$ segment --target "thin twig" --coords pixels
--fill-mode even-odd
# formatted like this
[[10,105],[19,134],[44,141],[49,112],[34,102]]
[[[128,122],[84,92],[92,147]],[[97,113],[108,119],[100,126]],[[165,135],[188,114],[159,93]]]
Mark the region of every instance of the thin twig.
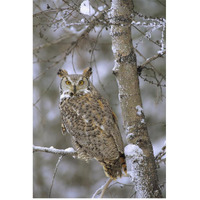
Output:
[[104,185],[103,185],[93,194],[92,198],[96,198],[94,197],[99,194],[100,193],[101,193],[100,198],[102,198],[105,192],[109,185],[112,181],[114,179],[109,178]]
[[104,186],[100,196],[100,198],[102,198],[105,192],[109,185],[112,181],[114,179],[109,178],[109,179]]
[[[94,18],[90,23],[85,29],[85,30],[81,32],[83,33],[79,33],[80,35],[79,34],[78,38],[76,42],[74,42],[72,43],[77,45],[79,41],[80,41],[84,38],[86,38],[90,31],[96,26],[99,21],[100,18],[105,14],[105,10],[104,10],[100,12],[98,12],[100,13],[96,16]],[[61,42],[70,36],[67,35],[69,34],[65,35],[59,38],[54,41],[45,43],[46,44],[39,45],[39,46],[34,48],[33,50],[34,52],[39,50],[43,48],[49,47],[49,46],[57,44]]]
[[159,164],[162,162],[166,163],[165,162],[166,158],[162,158],[166,155],[166,145],[165,143],[161,150],[156,156],[155,159],[157,166],[157,168],[159,168]]
[[[152,69],[156,71],[157,72],[159,76],[163,77],[164,81],[165,79],[164,75],[157,70],[155,66],[150,63],[152,62],[147,63],[152,67]],[[147,59],[141,52],[136,49],[134,49],[146,62]],[[146,69],[148,69],[147,67]],[[163,55],[164,55],[164,54],[163,53]],[[143,64],[142,63],[142,65],[143,65]],[[139,66],[138,65],[138,67],[139,67]],[[141,69],[142,69],[142,68],[141,67]]]
[[166,55],[166,51],[165,51],[161,54],[157,54],[149,58],[147,58],[145,62],[141,65],[139,66],[142,68],[143,68],[148,64],[159,57],[162,57],[165,53]]
[[41,95],[33,105],[34,106],[39,102],[44,95],[45,94],[46,94],[52,85],[56,78],[56,75],[55,77],[51,82],[47,88]]
[[[138,28],[134,25],[132,25],[135,29],[143,35],[146,36],[146,33],[149,31],[145,31],[147,32],[145,33]],[[150,38],[147,39],[156,45],[160,47],[162,46],[160,45],[154,41]]]
[[49,198],[51,197],[51,193],[53,185],[55,178],[55,176],[57,172],[58,167],[64,155],[61,155],[58,160],[56,164],[56,166],[54,170],[52,181],[51,186],[49,192],[49,196],[48,194]]

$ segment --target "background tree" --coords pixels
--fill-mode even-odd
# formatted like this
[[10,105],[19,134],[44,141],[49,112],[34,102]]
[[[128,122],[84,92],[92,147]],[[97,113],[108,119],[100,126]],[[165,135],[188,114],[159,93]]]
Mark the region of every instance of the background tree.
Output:
[[[127,140],[137,144],[133,136],[134,127],[129,124],[122,123],[127,121],[128,110],[123,106],[123,97],[124,93],[123,88],[119,88],[119,97],[122,107],[121,111],[118,99],[118,90],[116,81],[112,71],[115,58],[115,66],[114,71],[118,81],[119,86],[124,84],[120,78],[120,71],[117,72],[116,60],[117,58],[116,53],[117,47],[114,40],[118,36],[115,32],[115,26],[125,28],[128,21],[128,28],[132,38],[127,37],[129,43],[133,43],[134,49],[127,49],[128,47],[124,45],[125,55],[120,55],[121,60],[117,60],[123,63],[123,57],[131,63],[131,70],[134,70],[133,75],[136,76],[138,71],[140,76],[140,86],[143,103],[143,108],[134,106],[135,112],[142,125],[148,128],[149,135],[151,139],[158,166],[159,185],[165,197],[165,168],[163,156],[165,148],[162,149],[165,139],[165,24],[165,1],[134,1],[134,10],[129,9],[127,13],[126,19],[118,18],[113,18],[114,10],[111,10],[111,1],[66,1],[62,0],[58,1],[38,1],[33,1],[34,39],[34,112],[34,144],[48,147],[53,146],[60,149],[65,149],[70,146],[70,138],[68,135],[65,143],[60,131],[60,120],[58,107],[59,101],[59,92],[58,87],[59,81],[56,74],[57,70],[62,67],[66,69],[71,73],[78,73],[87,66],[91,66],[94,72],[93,77],[93,83],[97,88],[110,102],[118,117],[121,131],[125,144],[127,144]],[[75,159],[70,156],[65,156],[59,166],[51,193],[51,197],[89,197],[105,182],[106,178],[101,167],[95,160],[88,163]],[[47,197],[49,192],[53,174],[58,158],[54,155],[43,153],[35,153],[33,157],[34,161],[34,197]],[[110,197],[136,197],[140,196],[134,183],[129,178],[123,177],[111,185],[105,196]],[[121,72],[131,75],[127,66]],[[127,86],[136,83],[130,83],[130,79],[127,79]],[[112,8],[119,1],[113,1]],[[147,118],[143,118],[142,110]],[[126,95],[132,90],[127,89]],[[137,113],[141,114],[142,118],[138,117]],[[128,148],[127,153],[131,153]],[[124,132],[128,133],[126,137]]]

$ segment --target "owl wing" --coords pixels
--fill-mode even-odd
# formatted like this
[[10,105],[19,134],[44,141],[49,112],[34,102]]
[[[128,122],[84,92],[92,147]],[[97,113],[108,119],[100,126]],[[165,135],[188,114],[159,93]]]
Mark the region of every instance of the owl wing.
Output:
[[61,133],[64,135],[66,135],[68,132],[66,128],[65,123],[64,124],[63,119],[61,119]]
[[105,134],[107,135],[111,135],[114,140],[116,145],[119,152],[123,153],[124,151],[124,147],[120,131],[118,126],[118,122],[116,114],[113,112],[107,100],[103,98],[100,96],[98,101],[101,106],[101,104],[103,105],[102,108],[105,113],[106,113],[104,117],[107,122],[108,120],[111,124],[111,127],[109,126],[107,126],[111,128],[112,129],[110,131],[109,128],[105,129]]

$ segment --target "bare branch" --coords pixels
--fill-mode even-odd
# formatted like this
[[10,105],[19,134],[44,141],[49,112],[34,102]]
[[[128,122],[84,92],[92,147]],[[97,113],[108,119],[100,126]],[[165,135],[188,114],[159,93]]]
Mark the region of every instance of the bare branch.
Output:
[[[105,13],[105,10],[104,10],[100,12],[99,13],[96,17],[95,15],[93,19],[90,23],[80,34],[80,36],[78,36],[78,38],[76,42],[73,42],[73,44],[77,44],[75,46],[79,43],[78,42],[84,38],[86,38],[90,31],[99,23],[101,18],[102,18]],[[46,43],[46,44],[39,45],[39,46],[33,49],[34,52],[46,47],[48,47],[52,45],[54,45],[58,43],[63,41],[64,40],[70,36],[66,35],[64,36],[63,36],[54,41]],[[75,24],[71,24],[70,26],[74,25]]]
[[58,167],[63,157],[63,155],[61,155],[58,160],[56,166],[54,170],[54,172],[51,185],[49,192],[49,199],[51,197],[51,193],[53,185],[55,178],[55,176],[57,172]]
[[146,59],[146,60],[143,64],[138,67],[143,68],[148,64],[154,60],[158,58],[164,56],[162,55],[166,54],[166,52],[165,50],[162,54],[160,53],[155,55],[151,57]]
[[165,164],[166,158],[162,158],[166,155],[166,145],[165,143],[161,150],[156,156],[155,159],[157,166],[157,168],[159,168],[159,164],[162,162],[164,162]]
[[96,198],[94,197],[99,194],[100,193],[101,193],[100,198],[103,198],[103,196],[110,183],[111,183],[113,179],[109,178],[104,185],[103,185],[93,194],[92,198]]

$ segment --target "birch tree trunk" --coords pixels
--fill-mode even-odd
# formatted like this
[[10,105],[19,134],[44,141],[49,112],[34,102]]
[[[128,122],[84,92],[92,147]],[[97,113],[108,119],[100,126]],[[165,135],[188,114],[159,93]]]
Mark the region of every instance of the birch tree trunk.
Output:
[[123,125],[125,129],[128,144],[125,148],[129,173],[134,183],[134,188],[136,192],[136,197],[141,198],[161,198],[162,195],[158,185],[158,180],[152,146],[151,142],[149,138],[144,114],[142,110],[142,104],[139,86],[136,57],[132,43],[131,32],[131,17],[133,13],[133,0],[113,0],[111,7],[111,25],[112,48],[115,60],[115,64],[113,71],[116,77],[119,89],[119,99],[121,107],[123,119]]

